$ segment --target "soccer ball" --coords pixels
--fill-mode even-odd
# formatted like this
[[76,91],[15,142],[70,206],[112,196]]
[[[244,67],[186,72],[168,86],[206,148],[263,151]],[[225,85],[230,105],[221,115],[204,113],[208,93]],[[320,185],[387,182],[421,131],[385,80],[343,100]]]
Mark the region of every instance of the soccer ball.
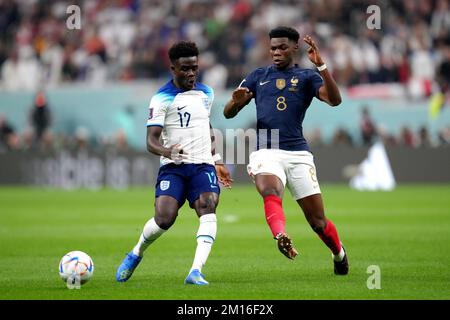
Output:
[[67,283],[67,284],[70,289],[70,285],[77,286],[84,284],[90,280],[93,275],[94,271],[94,263],[89,255],[81,251],[72,251],[63,256],[59,264],[59,273],[62,280]]

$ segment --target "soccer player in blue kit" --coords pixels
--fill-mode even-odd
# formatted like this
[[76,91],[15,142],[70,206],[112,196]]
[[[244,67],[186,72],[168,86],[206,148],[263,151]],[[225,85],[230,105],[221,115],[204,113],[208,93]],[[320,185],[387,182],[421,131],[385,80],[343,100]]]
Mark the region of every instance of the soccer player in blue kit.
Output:
[[201,271],[208,257],[217,232],[216,208],[218,204],[220,189],[218,181],[226,187],[231,187],[232,180],[227,169],[220,160],[220,155],[216,154],[212,144],[214,139],[209,119],[214,96],[213,89],[196,81],[198,74],[198,49],[194,42],[181,41],[173,45],[169,50],[170,66],[173,78],[162,87],[151,99],[147,124],[147,148],[149,152],[160,156],[161,166],[157,177],[155,197],[155,215],[145,225],[138,242],[132,251],[128,253],[116,273],[116,280],[123,283],[129,279],[142,259],[145,249],[174,224],[179,210],[187,199],[191,208],[196,211],[200,223],[197,234],[197,246],[192,266],[185,280],[185,284],[208,285]]
[[307,52],[310,60],[317,68],[318,72],[308,69],[301,69],[294,62],[294,57],[299,48],[299,34],[295,29],[288,27],[278,27],[270,31],[270,52],[273,65],[256,69],[247,76],[233,93],[231,99],[224,108],[225,118],[232,118],[254,98],[256,106],[257,120],[257,150],[251,153],[247,169],[250,176],[254,179],[257,190],[264,200],[265,217],[280,250],[287,258],[294,259],[298,253],[285,229],[285,218],[282,206],[282,199],[286,185],[303,211],[309,224],[331,251],[334,264],[334,273],[338,275],[348,275],[349,266],[346,252],[340,240],[333,222],[325,217],[324,207],[313,158],[302,132],[302,124],[306,111],[314,97],[332,106],[341,104],[341,97],[337,86],[320,55],[318,48],[310,36],[305,36],[303,40],[309,47]]

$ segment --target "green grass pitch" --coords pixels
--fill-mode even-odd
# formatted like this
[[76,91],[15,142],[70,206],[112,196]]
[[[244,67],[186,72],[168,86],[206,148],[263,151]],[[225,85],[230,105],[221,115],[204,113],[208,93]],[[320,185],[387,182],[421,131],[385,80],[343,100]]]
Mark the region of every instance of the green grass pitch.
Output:
[[[195,236],[198,226],[198,220],[194,212],[185,205],[181,211],[176,224],[147,250],[145,257],[131,279],[126,283],[116,283],[115,271],[126,253],[134,246],[145,222],[153,215],[153,188],[140,188],[123,191],[110,190],[92,191],[67,191],[31,188],[0,188],[0,299],[201,299],[218,300],[237,299],[241,300],[256,299],[450,299],[450,185],[423,185],[401,186],[392,192],[356,192],[343,185],[322,185],[327,217],[333,220],[348,251],[350,263],[350,275],[343,277],[334,275],[330,252],[310,228],[298,206],[287,192],[284,203],[288,231],[301,254],[293,261],[286,259],[278,250],[265,221],[262,202],[252,185],[235,185],[232,190],[222,190],[218,211],[218,234],[207,264],[202,271],[211,285],[205,287],[187,286],[182,283],[191,265],[196,245]],[[58,264],[61,257],[71,250],[85,251],[92,257],[95,265],[94,278],[79,290],[68,290],[58,275]],[[381,289],[368,289],[367,280],[371,275],[366,271],[370,265],[379,266],[381,273]]]

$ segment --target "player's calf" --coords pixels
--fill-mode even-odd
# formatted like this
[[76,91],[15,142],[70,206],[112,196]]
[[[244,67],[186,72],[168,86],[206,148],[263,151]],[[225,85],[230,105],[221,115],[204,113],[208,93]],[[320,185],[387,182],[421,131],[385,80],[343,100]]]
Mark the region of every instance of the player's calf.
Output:
[[269,227],[274,237],[275,237],[279,234],[285,233],[285,224],[286,222],[282,206],[282,198],[272,194],[264,197],[264,208],[266,220]]

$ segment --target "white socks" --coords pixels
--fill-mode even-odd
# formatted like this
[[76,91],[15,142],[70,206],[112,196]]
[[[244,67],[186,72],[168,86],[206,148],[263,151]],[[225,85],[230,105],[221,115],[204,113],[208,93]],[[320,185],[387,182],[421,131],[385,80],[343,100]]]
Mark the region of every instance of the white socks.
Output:
[[134,248],[133,247],[133,252],[134,254],[142,257],[144,252],[151,243],[152,243],[166,231],[166,230],[160,228],[156,223],[154,219],[155,218],[151,218],[145,225],[142,233],[138,242]]
[[[200,223],[197,234],[197,246],[193,263],[190,271],[197,269],[201,272],[202,267],[205,265],[211,250],[212,245],[215,239],[217,230],[217,219],[215,213],[203,215],[199,219]],[[161,229],[152,217],[145,225],[143,231],[137,244],[133,249],[134,254],[142,257],[144,252],[148,247],[152,243],[163,234],[167,230]]]
[[217,222],[216,215],[213,213],[204,215],[199,218],[200,224],[197,234],[197,246],[193,263],[190,272],[195,269],[197,269],[201,272],[202,267],[203,267],[207,260],[213,243],[215,239],[217,230]]
[[336,256],[332,254],[333,260],[338,262],[342,261],[345,255],[345,252],[341,244],[341,249],[338,255],[336,255]]

